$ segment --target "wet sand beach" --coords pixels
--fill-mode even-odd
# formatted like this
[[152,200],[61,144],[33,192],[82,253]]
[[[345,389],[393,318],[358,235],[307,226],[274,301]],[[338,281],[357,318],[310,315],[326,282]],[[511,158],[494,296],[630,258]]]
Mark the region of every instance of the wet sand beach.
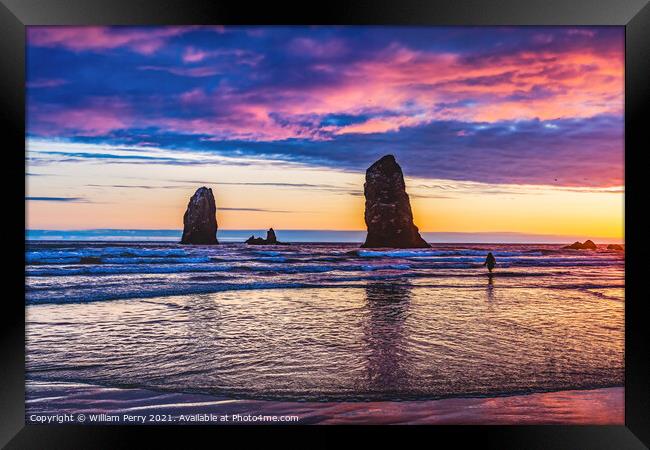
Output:
[[[28,414],[59,411],[99,413],[134,411],[155,414],[294,414],[304,423],[622,423],[624,358],[624,254],[605,249],[579,252],[548,245],[442,245],[420,250],[362,250],[350,245],[297,245],[259,249],[236,245],[186,248],[173,244],[147,244],[38,243],[28,249],[26,322]],[[481,265],[488,247],[499,263],[491,277]],[[81,258],[93,258],[91,265]]]
[[[121,416],[145,416],[146,423],[155,424],[175,423],[179,424],[218,423],[226,424],[275,423],[268,416],[297,416],[298,420],[284,423],[313,424],[419,424],[423,425],[464,424],[599,424],[624,424],[624,391],[622,387],[552,392],[500,397],[476,398],[455,398],[425,401],[381,402],[287,402],[227,399],[208,395],[156,392],[151,390],[110,388],[86,384],[28,382],[27,387],[27,405],[26,420],[33,423],[38,419],[33,415],[70,414],[85,414],[85,423],[110,423],[103,417],[99,417],[93,422],[90,415],[107,414]],[[231,415],[229,422],[222,422],[214,417],[191,417],[210,414],[217,416]],[[249,419],[245,416],[267,416],[267,420]],[[238,420],[231,419],[233,414],[242,415]],[[134,423],[122,420],[114,423]]]

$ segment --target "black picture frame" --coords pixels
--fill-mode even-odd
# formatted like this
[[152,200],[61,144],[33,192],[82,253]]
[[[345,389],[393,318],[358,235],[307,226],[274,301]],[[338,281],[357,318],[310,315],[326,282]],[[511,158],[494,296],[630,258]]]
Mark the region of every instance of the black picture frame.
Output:
[[[643,270],[650,267],[641,261],[647,248],[641,231],[647,227],[642,217],[644,195],[643,154],[649,148],[645,123],[650,103],[650,0],[441,0],[437,1],[405,0],[330,1],[316,4],[305,2],[301,4],[269,2],[254,4],[229,0],[0,0],[0,116],[8,126],[3,138],[5,169],[4,174],[5,192],[10,192],[9,205],[5,196],[5,208],[11,219],[4,241],[15,244],[5,249],[6,283],[11,287],[2,304],[0,404],[2,408],[0,443],[8,448],[121,448],[133,446],[133,439],[145,437],[146,448],[154,446],[152,439],[169,443],[181,438],[187,447],[187,433],[218,433],[220,440],[225,429],[212,427],[26,425],[24,418],[24,321],[25,307],[18,297],[24,294],[24,183],[25,113],[25,25],[293,24],[368,24],[401,25],[616,25],[625,27],[626,43],[625,80],[625,222],[626,257],[625,352],[625,426],[448,426],[399,428],[435,444],[443,437],[453,437],[455,444],[469,443],[501,448],[567,448],[620,449],[647,448],[650,444],[650,350],[644,305],[648,297],[642,288]],[[316,432],[325,442],[339,434],[329,433],[334,427],[318,427]],[[367,434],[380,439],[386,437],[385,428],[374,427]],[[251,436],[247,429],[234,429],[241,443]],[[287,427],[269,427],[263,430],[267,436]]]

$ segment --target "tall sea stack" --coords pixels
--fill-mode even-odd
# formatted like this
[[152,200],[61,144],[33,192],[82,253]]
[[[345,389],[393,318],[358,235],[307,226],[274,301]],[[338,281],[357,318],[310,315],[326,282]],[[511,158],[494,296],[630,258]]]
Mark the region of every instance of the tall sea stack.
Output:
[[409,198],[406,192],[403,174],[393,155],[386,155],[370,166],[366,172],[366,181],[364,185],[365,205],[365,220],[368,231],[366,240],[362,247],[367,248],[427,248],[431,246],[420,236],[418,229],[414,224]]
[[218,244],[216,236],[217,231],[216,208],[214,197],[211,189],[204,187],[200,187],[195,193],[190,200],[183,218],[184,227],[181,244],[192,244],[201,245]]

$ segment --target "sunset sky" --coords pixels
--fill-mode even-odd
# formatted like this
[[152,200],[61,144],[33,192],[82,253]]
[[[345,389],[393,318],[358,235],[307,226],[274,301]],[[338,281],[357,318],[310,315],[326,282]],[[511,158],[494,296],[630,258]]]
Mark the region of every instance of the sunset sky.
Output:
[[427,28],[423,27],[27,27],[27,228],[32,229],[90,229],[94,228],[179,229],[188,198],[202,185],[214,188],[220,229],[306,229],[363,230],[363,185],[365,169],[383,154],[393,153],[403,168],[416,223],[422,231],[471,232],[515,232],[623,239],[624,57],[624,28],[616,27]]

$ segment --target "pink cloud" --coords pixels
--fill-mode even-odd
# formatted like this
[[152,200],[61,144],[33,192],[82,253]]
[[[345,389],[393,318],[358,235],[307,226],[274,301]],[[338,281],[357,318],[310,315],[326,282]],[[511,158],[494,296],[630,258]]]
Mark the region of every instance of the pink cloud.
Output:
[[[257,65],[264,57],[262,54],[255,53],[251,51],[240,49],[221,49],[209,51],[195,48],[196,47],[187,47],[184,51],[182,57],[183,62],[188,63],[194,63],[203,61],[206,59],[215,59],[218,63],[231,64],[233,57],[236,64],[240,64],[247,65],[252,67]],[[223,70],[228,70],[225,66]]]
[[202,61],[208,54],[207,52],[195,49],[194,47],[189,47],[185,49],[185,50],[182,56],[182,60],[187,63],[191,63],[198,62]]
[[[294,113],[311,111],[317,113],[356,113],[372,108],[386,109],[414,117],[413,123],[441,119],[490,121],[535,118],[545,120],[566,117],[589,117],[604,113],[618,113],[622,111],[623,79],[623,60],[621,55],[584,51],[557,53],[548,52],[535,54],[523,52],[502,59],[498,65],[479,65],[465,64],[454,54],[432,54],[395,47],[388,49],[378,58],[349,65],[340,71],[341,82],[337,85],[323,86],[301,94],[295,91],[298,102],[284,102],[281,106],[285,111]],[[383,125],[396,124],[395,119],[382,119]],[[472,101],[471,106],[467,106],[466,101]],[[438,104],[451,105],[442,108]]]
[[[233,89],[220,89],[209,94],[196,88],[179,96],[182,103],[214,110],[213,115],[201,120],[174,119],[163,123],[176,131],[212,135],[215,139],[232,138],[273,140],[308,136],[313,139],[326,138],[327,134],[378,133],[416,126],[436,120],[486,121],[539,119],[547,120],[569,117],[591,117],[597,114],[622,112],[623,76],[623,59],[608,54],[580,51],[560,53],[544,52],[537,54],[523,52],[502,58],[499,65],[466,64],[455,54],[416,52],[404,47],[392,46],[372,59],[344,65],[317,63],[317,70],[336,74],[336,82],[310,86],[266,86],[240,91]],[[371,114],[392,111],[391,115],[371,118],[363,123],[319,127],[319,120],[309,122],[308,118],[331,114]]]
[[135,52],[146,55],[154,53],[166,43],[168,39],[191,31],[192,27],[183,26],[179,27],[152,27],[148,29],[125,27],[79,27],[57,26],[52,27],[46,26],[31,26],[26,29],[29,45],[45,47],[62,47],[74,51],[104,51],[124,47],[128,48]]
[[[439,120],[486,121],[574,118],[584,118],[606,113],[623,113],[623,52],[591,48],[515,52],[470,62],[463,60],[458,54],[415,51],[404,46],[392,45],[372,57],[352,62],[338,63],[334,60],[318,61],[305,69],[323,73],[328,82],[302,85],[284,84],[248,88],[244,91],[223,87],[209,93],[201,89],[193,89],[177,96],[179,103],[207,111],[201,119],[173,118],[151,118],[141,125],[158,127],[184,133],[207,135],[215,139],[275,140],[300,137],[320,139],[339,134],[387,132]],[[140,70],[163,71],[179,76],[206,77],[217,75],[234,61],[240,64],[256,64],[263,56],[239,49],[214,49],[209,51],[188,46],[182,56],[185,63],[198,63],[212,57],[211,65],[140,66]],[[78,124],[78,129],[87,133],[98,133],[121,128],[128,119],[125,108],[100,108],[93,104],[87,109],[74,109],[42,120],[40,126],[60,124],[63,129],[75,129],[65,123]],[[338,41],[316,42],[304,37],[291,42],[292,50],[328,56],[346,50]],[[331,114],[371,115],[387,111],[391,113],[373,117],[362,123],[321,127],[315,117]],[[138,34],[128,37],[122,36],[122,45],[145,45]],[[101,31],[91,40],[97,48],[105,37],[105,29],[92,28]],[[46,42],[68,42],[73,36],[62,33]],[[91,118],[86,125],[81,118],[86,113]],[[147,38],[155,40],[165,38],[159,35]],[[75,45],[89,47],[89,41]]]
[[202,89],[197,88],[183,93],[179,96],[180,100],[183,104],[189,105],[194,104],[199,104],[204,102],[208,99],[205,93]]
[[67,109],[61,109],[48,107],[38,109],[30,113],[30,117],[35,117],[29,124],[30,132],[36,132],[43,135],[54,136],[72,132],[77,135],[96,136],[104,135],[115,130],[127,128],[133,124],[133,116],[127,103],[109,98],[95,98],[86,105]]
[[403,127],[415,126],[420,124],[423,122],[423,118],[415,116],[396,116],[392,117],[372,118],[363,123],[350,125],[338,128],[334,130],[334,134],[348,134],[355,133],[360,134],[379,133],[383,133],[391,131],[396,131]]
[[274,141],[287,139],[295,137],[305,137],[310,136],[311,131],[307,128],[296,125],[283,125],[279,124],[269,116],[266,108],[249,105],[241,105],[227,110],[227,114],[222,114],[207,118],[182,119],[178,118],[162,118],[155,121],[155,125],[169,131],[184,133],[205,135],[209,136],[206,140],[241,139],[256,141]]

